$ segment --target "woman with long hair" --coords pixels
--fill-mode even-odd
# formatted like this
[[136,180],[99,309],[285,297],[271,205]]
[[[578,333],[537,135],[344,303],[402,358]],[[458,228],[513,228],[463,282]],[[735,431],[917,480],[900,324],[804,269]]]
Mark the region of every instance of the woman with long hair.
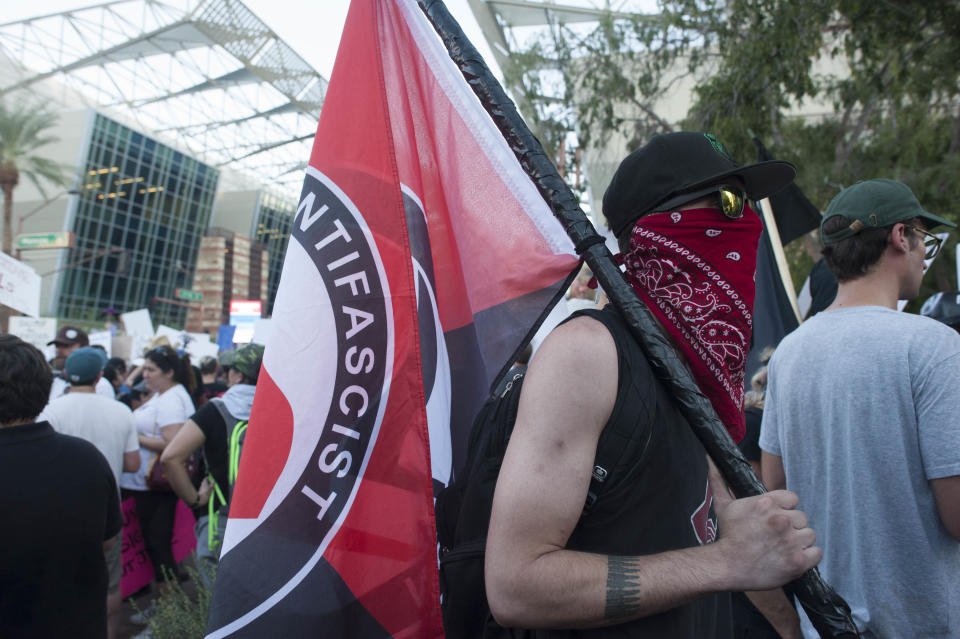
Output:
[[147,483],[147,477],[153,464],[159,464],[160,455],[195,409],[191,399],[196,383],[188,355],[180,356],[171,346],[159,346],[147,352],[142,368],[143,380],[152,397],[134,412],[140,444],[141,470],[137,473],[125,473],[121,479],[124,497],[133,496],[147,554],[153,565],[158,583],[161,579],[176,578],[176,567],[171,546],[177,497],[171,490],[151,490]]

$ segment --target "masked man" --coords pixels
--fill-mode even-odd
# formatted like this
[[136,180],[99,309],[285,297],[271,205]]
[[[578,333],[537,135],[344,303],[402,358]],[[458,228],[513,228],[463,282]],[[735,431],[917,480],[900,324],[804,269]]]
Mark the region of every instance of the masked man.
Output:
[[[817,564],[822,554],[793,493],[782,491],[734,501],[710,465],[705,452],[614,308],[577,313],[546,339],[530,366],[520,399],[519,412],[499,476],[488,535],[485,570],[488,600],[495,619],[502,626],[539,629],[537,637],[649,636],[654,637],[730,637],[729,591],[774,589]],[[604,213],[620,243],[628,280],[658,320],[735,439],[743,435],[743,375],[751,329],[756,249],[763,224],[745,201],[766,197],[789,184],[796,172],[790,163],[771,161],[739,168],[719,141],[704,133],[686,132],[658,136],[623,160],[604,196]],[[594,462],[598,450],[622,450],[618,462],[602,467]]]

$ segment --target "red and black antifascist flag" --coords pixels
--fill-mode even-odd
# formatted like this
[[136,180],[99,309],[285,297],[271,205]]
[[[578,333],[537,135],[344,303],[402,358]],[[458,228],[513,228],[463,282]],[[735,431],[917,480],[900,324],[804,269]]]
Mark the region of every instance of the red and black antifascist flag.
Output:
[[208,626],[209,637],[442,637],[433,502],[435,491],[449,482],[463,460],[470,423],[496,376],[577,265],[572,245],[452,62],[414,0],[354,0],[347,19],[293,226],[274,309],[272,336],[267,346],[230,512]]

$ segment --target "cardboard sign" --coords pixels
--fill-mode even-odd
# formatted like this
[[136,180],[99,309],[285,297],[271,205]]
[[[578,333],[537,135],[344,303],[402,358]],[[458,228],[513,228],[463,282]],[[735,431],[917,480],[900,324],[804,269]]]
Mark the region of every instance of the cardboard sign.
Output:
[[[123,598],[130,596],[156,578],[154,569],[145,549],[143,534],[136,511],[135,501],[132,497],[124,500],[121,505],[123,519],[122,542],[122,555],[123,571],[121,579],[121,593]],[[174,560],[178,562],[194,551],[196,544],[194,533],[195,519],[189,507],[178,499],[173,530],[172,549]]]
[[4,253],[0,252],[0,303],[32,317],[39,317],[39,310],[41,286],[41,279],[35,269]]
[[129,363],[132,355],[133,339],[131,336],[114,336],[111,341],[111,347],[112,357],[118,357]]

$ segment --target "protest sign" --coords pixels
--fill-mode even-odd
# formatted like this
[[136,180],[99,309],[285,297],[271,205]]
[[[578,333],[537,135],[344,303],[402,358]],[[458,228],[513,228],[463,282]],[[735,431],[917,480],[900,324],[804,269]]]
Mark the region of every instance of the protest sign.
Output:
[[154,330],[151,317],[148,309],[144,308],[129,312],[120,315],[125,331],[129,335],[144,335],[150,337],[154,336]]
[[262,318],[256,320],[254,324],[254,331],[251,342],[258,344],[265,345],[267,344],[271,333],[271,320],[268,318]]
[[[125,598],[133,594],[155,579],[155,571],[145,549],[143,533],[140,526],[134,498],[126,498],[121,505],[123,521],[122,540],[122,553],[123,571],[121,579],[121,594]],[[179,562],[193,551],[197,545],[194,530],[195,519],[188,506],[178,500],[171,545],[175,562]]]
[[105,330],[103,331],[93,331],[88,334],[89,342],[90,346],[102,346],[105,350],[108,358],[112,357],[112,335],[110,331]]
[[179,348],[184,345],[184,331],[162,324],[157,327],[156,334],[158,336],[163,336],[167,337],[172,347]]
[[0,251],[0,303],[32,317],[37,317],[39,313],[41,278],[33,268]]
[[55,348],[46,344],[56,336],[57,322],[55,318],[35,318],[23,316],[12,316],[10,320],[9,327],[10,333],[40,349],[48,359],[53,356]]

